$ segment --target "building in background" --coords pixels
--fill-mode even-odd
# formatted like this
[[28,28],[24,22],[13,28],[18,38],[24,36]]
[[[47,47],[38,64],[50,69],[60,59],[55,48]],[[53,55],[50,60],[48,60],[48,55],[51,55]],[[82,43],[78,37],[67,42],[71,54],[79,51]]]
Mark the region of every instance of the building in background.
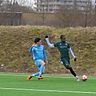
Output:
[[37,0],[36,4],[37,8],[36,6],[36,11],[42,13],[54,13],[60,9],[62,7],[64,7],[70,9],[74,8],[79,10],[83,11],[87,8],[92,6],[96,6],[94,4],[94,0]]
[[94,9],[95,9],[95,13],[96,11],[96,0],[92,0],[92,4]]

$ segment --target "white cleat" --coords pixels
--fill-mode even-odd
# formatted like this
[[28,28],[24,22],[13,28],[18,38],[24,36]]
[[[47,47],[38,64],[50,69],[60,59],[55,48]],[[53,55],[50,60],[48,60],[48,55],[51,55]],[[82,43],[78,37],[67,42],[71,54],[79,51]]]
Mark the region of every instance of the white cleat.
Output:
[[76,76],[76,80],[79,81],[80,81],[80,80],[79,76]]

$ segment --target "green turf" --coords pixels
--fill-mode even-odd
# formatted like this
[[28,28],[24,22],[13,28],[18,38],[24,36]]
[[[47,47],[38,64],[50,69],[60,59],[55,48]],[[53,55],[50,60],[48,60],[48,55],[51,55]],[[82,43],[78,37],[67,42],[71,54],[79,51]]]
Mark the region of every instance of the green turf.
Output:
[[81,81],[78,82],[71,77],[56,76],[48,75],[44,75],[44,76],[43,80],[37,80],[37,77],[32,78],[30,81],[27,81],[26,78],[28,75],[29,74],[20,74],[4,73],[0,73],[0,96],[96,96],[96,79],[91,77],[85,82]]

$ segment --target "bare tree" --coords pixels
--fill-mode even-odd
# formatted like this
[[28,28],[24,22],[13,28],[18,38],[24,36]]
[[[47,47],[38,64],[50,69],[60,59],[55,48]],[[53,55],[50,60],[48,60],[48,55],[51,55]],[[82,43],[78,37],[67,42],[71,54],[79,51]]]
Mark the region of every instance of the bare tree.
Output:
[[91,13],[92,9],[92,6],[90,2],[92,2],[90,0],[86,0],[86,2],[82,5],[84,7],[81,7],[81,5],[78,5],[78,1],[77,3],[76,0],[74,0],[74,2],[73,6],[69,6],[65,5],[61,6],[57,12],[57,13],[56,17],[57,15],[60,20],[61,22],[62,20],[62,25],[66,27],[67,26],[81,26],[85,27],[89,25],[89,24],[92,20],[89,19],[92,18],[92,11]]

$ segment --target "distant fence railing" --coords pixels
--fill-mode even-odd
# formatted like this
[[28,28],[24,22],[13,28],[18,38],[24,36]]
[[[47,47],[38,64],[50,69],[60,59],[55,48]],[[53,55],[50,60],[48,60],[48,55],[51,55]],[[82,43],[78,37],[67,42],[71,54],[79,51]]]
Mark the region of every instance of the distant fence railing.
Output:
[[23,12],[0,12],[0,25],[21,25],[22,13]]
[[32,12],[26,13],[22,12],[24,13],[20,12],[0,12],[0,25],[44,25],[49,26],[64,27],[70,27],[81,26],[85,27],[86,26],[96,26],[96,16],[94,15],[91,16],[90,13],[87,17],[85,14],[81,14],[76,16],[72,16],[74,15],[70,16],[70,14],[68,17],[66,14],[61,16],[59,13],[55,14],[51,13],[40,13]]

